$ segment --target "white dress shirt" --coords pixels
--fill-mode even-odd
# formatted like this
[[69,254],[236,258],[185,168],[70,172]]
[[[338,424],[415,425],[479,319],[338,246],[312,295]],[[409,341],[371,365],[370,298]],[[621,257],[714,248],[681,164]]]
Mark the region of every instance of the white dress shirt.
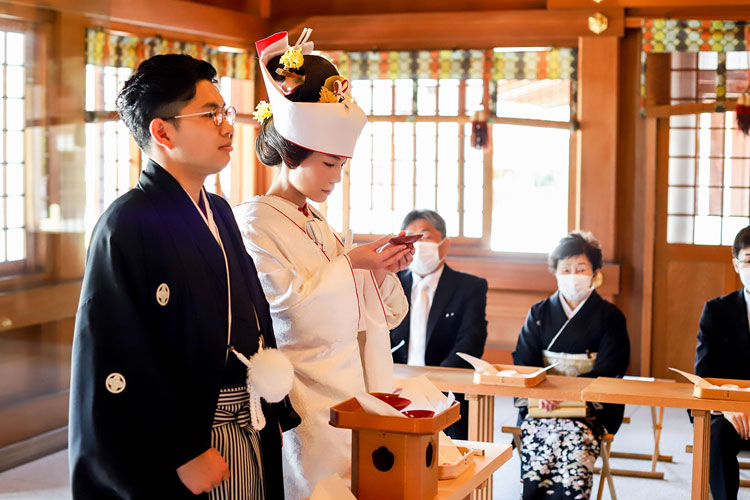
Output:
[[438,269],[430,274],[422,277],[412,272],[411,305],[409,342],[407,365],[425,366],[426,334],[427,324],[429,313],[440,277],[444,269],[444,265],[440,265]]

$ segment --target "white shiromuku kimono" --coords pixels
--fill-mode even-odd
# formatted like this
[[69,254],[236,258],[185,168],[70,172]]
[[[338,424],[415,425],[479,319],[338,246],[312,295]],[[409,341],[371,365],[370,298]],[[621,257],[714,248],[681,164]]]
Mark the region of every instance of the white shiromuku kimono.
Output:
[[371,272],[352,268],[345,252],[349,250],[317,211],[308,205],[310,214],[306,216],[290,201],[274,196],[267,195],[255,197],[235,208],[234,212],[247,250],[255,263],[271,312],[278,347],[294,364],[295,378],[290,396],[293,406],[303,419],[301,425],[285,434],[283,447],[286,500],[308,497],[317,482],[335,473],[347,475],[350,469],[351,453],[351,430],[329,426],[330,407],[363,391],[390,391],[392,384],[392,358],[390,352],[389,331],[400,323],[408,311],[408,303],[396,274],[389,273],[379,288]]

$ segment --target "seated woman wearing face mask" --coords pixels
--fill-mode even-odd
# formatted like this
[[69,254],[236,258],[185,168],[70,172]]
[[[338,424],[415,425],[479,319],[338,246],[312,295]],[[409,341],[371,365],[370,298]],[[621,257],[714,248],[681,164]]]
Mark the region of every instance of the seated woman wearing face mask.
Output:
[[[532,306],[519,336],[513,358],[516,365],[543,366],[559,363],[550,373],[560,375],[590,377],[622,377],[629,363],[630,349],[625,317],[615,305],[602,298],[594,289],[601,281],[602,251],[591,233],[573,232],[563,238],[549,256],[549,267],[557,278],[558,292]],[[601,437],[606,433],[616,433],[622,421],[624,410],[623,405],[589,404],[588,415],[580,418],[529,418],[526,406],[519,407],[519,423],[522,429],[521,466],[524,499],[589,498],[593,481],[594,462],[599,454]],[[560,405],[560,401],[540,400],[538,407],[551,412]]]

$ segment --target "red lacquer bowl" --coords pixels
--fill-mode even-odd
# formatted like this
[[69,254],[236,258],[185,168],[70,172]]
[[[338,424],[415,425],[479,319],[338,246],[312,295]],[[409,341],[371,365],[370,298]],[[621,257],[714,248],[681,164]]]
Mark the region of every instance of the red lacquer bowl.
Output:
[[396,394],[374,392],[370,394],[373,396],[388,404],[398,411],[402,410],[411,404],[411,400],[395,395]]
[[410,410],[408,411],[404,411],[401,413],[410,418],[430,418],[434,416],[434,411],[426,410]]

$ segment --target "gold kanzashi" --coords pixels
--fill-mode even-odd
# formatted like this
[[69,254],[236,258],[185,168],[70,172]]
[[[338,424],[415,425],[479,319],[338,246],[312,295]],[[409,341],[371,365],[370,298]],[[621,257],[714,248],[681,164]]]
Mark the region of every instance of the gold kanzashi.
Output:
[[272,110],[271,106],[268,102],[264,101],[260,101],[256,107],[255,111],[252,114],[255,120],[256,120],[260,123],[262,123],[267,119],[272,116]]

